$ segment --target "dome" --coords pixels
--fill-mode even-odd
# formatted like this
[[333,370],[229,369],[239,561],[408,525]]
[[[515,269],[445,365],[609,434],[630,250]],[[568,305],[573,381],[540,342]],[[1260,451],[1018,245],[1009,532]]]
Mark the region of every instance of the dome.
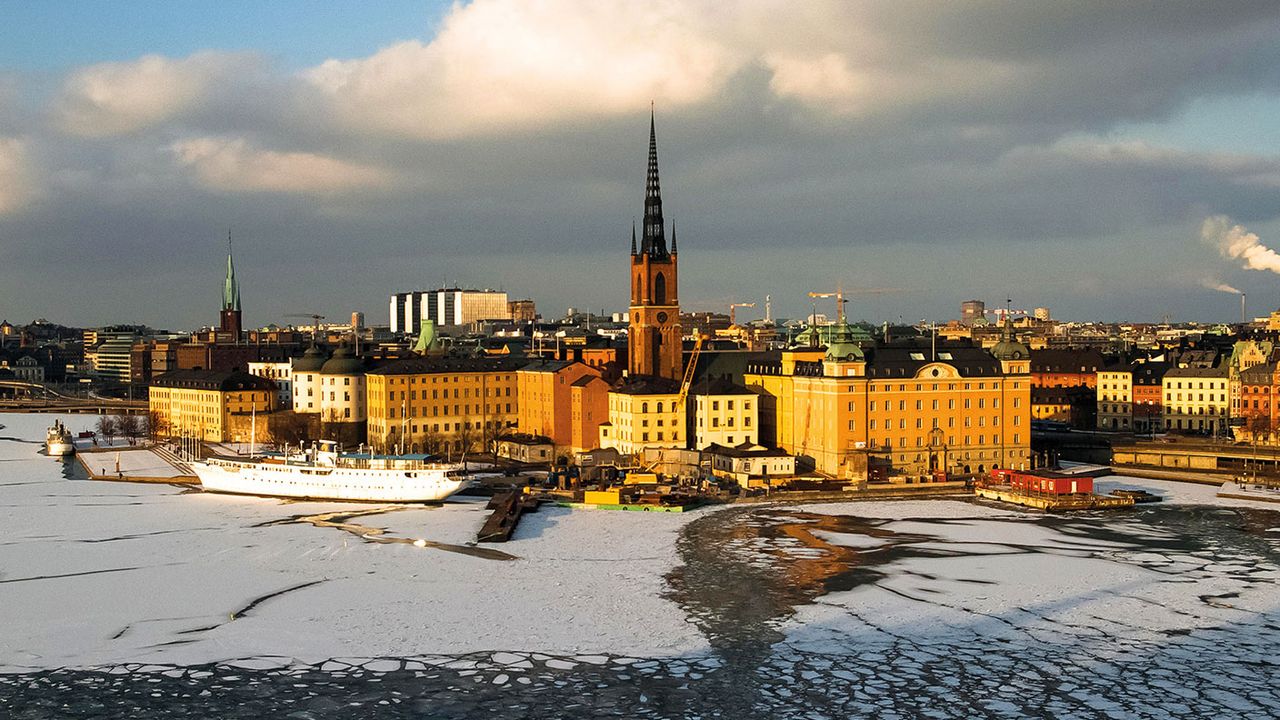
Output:
[[330,375],[354,375],[363,374],[363,365],[348,346],[344,345],[337,350],[331,359],[325,362],[320,370],[321,374]]
[[317,347],[313,346],[305,351],[302,357],[294,359],[292,365],[292,370],[294,373],[301,372],[315,372],[320,371],[326,360],[326,355]]
[[1000,360],[1021,360],[1030,358],[1030,353],[1027,347],[1021,343],[1013,340],[1002,340],[991,348],[991,354]]
[[[864,359],[864,355],[858,343],[860,333],[846,322],[841,322],[828,327],[826,360],[839,361],[860,361]],[[865,335],[865,330],[860,334]]]

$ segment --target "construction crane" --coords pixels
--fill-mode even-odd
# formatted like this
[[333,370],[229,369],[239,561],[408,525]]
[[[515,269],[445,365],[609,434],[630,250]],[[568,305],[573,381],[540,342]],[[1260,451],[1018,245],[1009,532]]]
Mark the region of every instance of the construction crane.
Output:
[[863,288],[844,291],[839,285],[835,292],[809,292],[807,296],[812,299],[823,298],[835,298],[837,303],[837,315],[838,321],[842,322],[844,318],[844,306],[848,301],[848,296],[858,295],[864,296],[890,294],[906,291],[902,288],[883,287],[873,288]]
[[696,338],[694,347],[687,365],[685,371],[679,394],[678,401],[676,407],[684,407],[694,376],[697,362],[700,356],[705,335],[699,334]]
[[313,347],[316,343],[316,337],[319,331],[319,324],[321,320],[325,319],[325,316],[313,313],[294,313],[287,314],[283,317],[298,318],[308,318],[312,319],[312,333],[311,337]]
[[740,307],[747,308],[754,308],[757,304],[753,302],[749,303],[731,303],[729,307],[730,311],[730,322],[731,326],[736,325],[736,309]]

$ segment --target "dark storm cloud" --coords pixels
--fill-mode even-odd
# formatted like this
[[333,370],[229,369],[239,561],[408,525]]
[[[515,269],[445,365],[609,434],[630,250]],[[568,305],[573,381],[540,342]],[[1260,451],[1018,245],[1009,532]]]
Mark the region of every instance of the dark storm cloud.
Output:
[[[649,97],[658,103],[659,150],[668,217],[676,219],[687,264],[708,276],[682,272],[684,298],[712,303],[787,278],[774,291],[775,306],[799,315],[810,282],[929,288],[914,295],[868,301],[871,310],[940,316],[944,305],[983,288],[961,285],[956,273],[986,276],[992,257],[1011,284],[1072,307],[1075,285],[1052,291],[1015,278],[1037,272],[1049,247],[1124,248],[1108,261],[1131,271],[1161,263],[1216,262],[1193,236],[1203,215],[1223,213],[1253,224],[1279,216],[1277,159],[1167,148],[1108,136],[1121,123],[1167,121],[1194,98],[1218,98],[1229,123],[1231,98],[1280,88],[1280,9],[1272,3],[814,3],[741,5],[732,18],[707,5],[617,6],[618,16],[647,12],[665,19],[654,28],[597,11],[573,31],[557,21],[581,4],[521,6],[521,27],[493,24],[503,9],[479,2],[456,11],[437,37],[296,75],[275,68],[266,55],[209,53],[84,68],[48,87],[34,77],[1,82],[41,111],[0,111],[0,180],[24,192],[6,212],[0,189],[0,260],[7,274],[0,312],[13,320],[43,315],[83,324],[127,319],[182,326],[212,320],[226,228],[235,229],[249,322],[277,321],[284,312],[363,310],[380,319],[389,292],[446,283],[503,286],[553,309],[573,305],[619,309],[630,223],[641,212]],[[1149,317],[1186,287],[1144,292],[1134,305],[1096,277],[1089,313],[1113,293],[1116,315]],[[520,33],[525,26],[548,44],[512,43],[495,56],[477,50],[476,33]],[[564,48],[582,52],[566,84],[554,74]],[[789,257],[817,267],[778,272]]]

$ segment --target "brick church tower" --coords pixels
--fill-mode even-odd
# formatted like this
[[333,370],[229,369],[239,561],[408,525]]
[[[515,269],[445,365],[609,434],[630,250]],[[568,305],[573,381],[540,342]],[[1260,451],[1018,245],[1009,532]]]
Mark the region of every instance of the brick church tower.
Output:
[[679,314],[676,236],[673,224],[670,251],[666,244],[658,168],[654,119],[651,113],[651,124],[642,239],[637,250],[635,228],[632,229],[631,260],[631,296],[628,333],[629,371],[632,376],[655,376],[680,381],[682,377],[682,331]]

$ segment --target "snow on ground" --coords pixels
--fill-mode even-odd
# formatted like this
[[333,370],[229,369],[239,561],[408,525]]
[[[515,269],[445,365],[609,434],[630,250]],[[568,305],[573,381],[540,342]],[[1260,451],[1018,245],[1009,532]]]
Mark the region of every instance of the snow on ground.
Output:
[[157,478],[179,477],[183,474],[175,467],[149,450],[136,448],[130,448],[117,451],[95,452],[81,452],[78,457],[94,475],[113,475],[118,471],[126,475]]
[[[467,546],[486,517],[483,500],[462,497],[438,507],[295,502],[187,492],[170,486],[65,479],[63,462],[37,454],[51,416],[9,415],[0,434],[0,446],[0,504],[7,519],[0,541],[0,606],[6,609],[0,632],[0,668],[88,666],[134,661],[187,664],[252,656],[273,656],[313,662],[335,657],[405,656],[501,649],[565,653],[595,652],[639,656],[679,655],[705,648],[705,641],[675,604],[663,598],[663,577],[676,563],[675,536],[694,515],[611,513],[545,508],[523,519],[512,542],[488,547],[516,556],[511,561],[469,556]],[[329,519],[387,531],[380,537],[403,540],[381,544],[362,537],[359,528],[319,527],[290,519],[338,512],[352,515]],[[69,427],[91,426],[93,417],[72,415]]]

